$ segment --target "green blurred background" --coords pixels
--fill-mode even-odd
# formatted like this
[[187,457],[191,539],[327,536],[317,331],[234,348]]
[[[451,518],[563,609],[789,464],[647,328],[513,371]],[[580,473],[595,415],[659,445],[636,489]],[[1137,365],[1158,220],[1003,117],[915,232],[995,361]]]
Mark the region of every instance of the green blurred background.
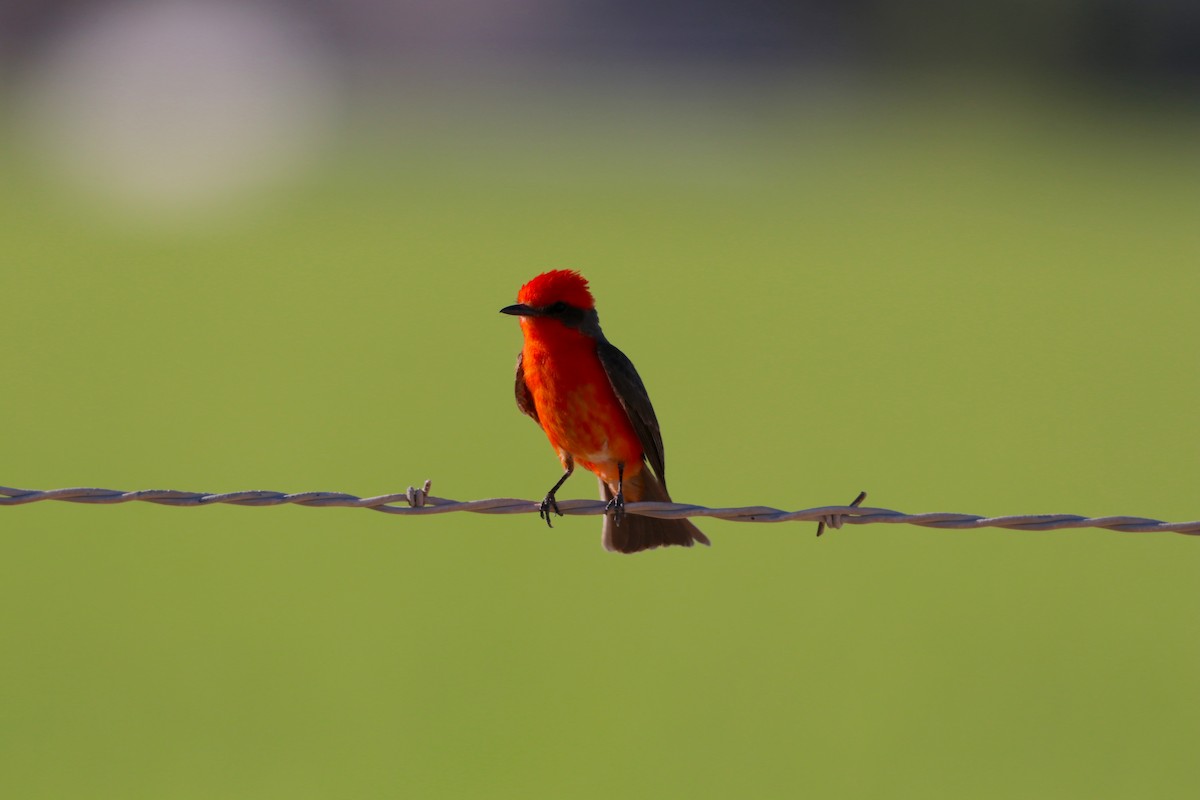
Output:
[[[913,70],[900,80],[779,63],[691,59],[553,74],[501,59],[446,74],[437,60],[303,74],[336,76],[270,125],[194,132],[198,121],[259,106],[190,108],[191,95],[166,81],[177,116],[154,117],[153,93],[109,120],[84,78],[105,73],[53,39],[10,69],[0,157],[0,339],[4,345],[0,484],[23,487],[327,490],[380,495],[432,477],[435,495],[539,498],[559,474],[553,451],[511,400],[518,326],[496,313],[529,277],[551,267],[576,267],[591,279],[607,334],[639,365],[664,425],[673,495],[686,503],[799,507],[844,503],[865,488],[871,504],[912,512],[1131,514],[1171,520],[1197,519],[1200,283],[1200,108],[1168,80],[1116,93],[1086,80],[1048,87],[1008,71]],[[1200,733],[1200,544],[1193,537],[1109,532],[942,531],[902,526],[850,526],[815,540],[812,524],[702,523],[714,547],[619,557],[601,551],[598,519],[453,515],[414,519],[344,509],[40,505],[0,508],[0,794],[14,798],[504,797],[905,797],[1186,798],[1200,791],[1193,744]],[[561,496],[593,497],[591,476],[576,476]]]

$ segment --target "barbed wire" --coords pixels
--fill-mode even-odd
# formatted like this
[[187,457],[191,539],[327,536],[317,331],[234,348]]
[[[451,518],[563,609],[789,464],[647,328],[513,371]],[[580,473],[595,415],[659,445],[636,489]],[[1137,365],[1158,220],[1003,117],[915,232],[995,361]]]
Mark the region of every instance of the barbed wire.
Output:
[[[737,522],[818,522],[818,536],[825,526],[840,528],[845,524],[905,524],[944,529],[1000,528],[1032,531],[1095,528],[1126,532],[1169,532],[1200,536],[1200,521],[1169,522],[1134,516],[1087,517],[1068,514],[1040,514],[991,517],[958,513],[931,513],[909,514],[888,509],[859,506],[865,492],[847,506],[826,506],[790,511],[767,506],[712,508],[689,504],[658,502],[627,503],[625,512],[666,519],[705,517]],[[125,491],[99,488],[67,488],[48,490],[31,490],[0,486],[0,506],[14,506],[46,501],[98,504],[141,502],[187,507],[227,504],[246,506],[298,505],[302,506],[363,508],[405,517],[461,512],[488,514],[514,514],[537,513],[540,502],[510,498],[459,501],[430,495],[430,480],[420,488],[409,486],[406,492],[367,497],[335,492],[304,492],[248,491],[209,493],[172,490]],[[558,506],[564,515],[603,515],[607,505],[601,500],[558,500]]]

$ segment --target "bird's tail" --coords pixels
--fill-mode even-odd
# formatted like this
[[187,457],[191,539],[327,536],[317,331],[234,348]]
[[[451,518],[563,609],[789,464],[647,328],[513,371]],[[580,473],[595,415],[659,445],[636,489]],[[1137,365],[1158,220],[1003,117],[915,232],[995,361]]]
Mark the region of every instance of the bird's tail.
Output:
[[[607,550],[625,553],[632,553],[664,546],[676,545],[690,547],[696,542],[710,546],[710,541],[696,526],[686,519],[663,519],[626,513],[619,526],[614,524],[613,513],[609,512],[603,519],[603,545]],[[624,490],[626,502],[649,501],[672,502],[668,493],[656,476],[648,469],[643,468],[635,475],[625,479]],[[600,482],[602,500],[609,501],[614,497],[613,492],[602,478]]]

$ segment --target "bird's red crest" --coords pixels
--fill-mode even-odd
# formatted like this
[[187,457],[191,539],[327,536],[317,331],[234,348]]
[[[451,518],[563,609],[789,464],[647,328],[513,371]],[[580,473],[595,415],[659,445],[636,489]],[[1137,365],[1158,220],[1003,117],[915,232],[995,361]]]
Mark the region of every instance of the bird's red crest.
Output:
[[518,302],[534,307],[545,307],[561,301],[578,308],[589,310],[594,308],[594,300],[589,290],[587,280],[575,270],[552,270],[539,275],[522,286],[518,294]]

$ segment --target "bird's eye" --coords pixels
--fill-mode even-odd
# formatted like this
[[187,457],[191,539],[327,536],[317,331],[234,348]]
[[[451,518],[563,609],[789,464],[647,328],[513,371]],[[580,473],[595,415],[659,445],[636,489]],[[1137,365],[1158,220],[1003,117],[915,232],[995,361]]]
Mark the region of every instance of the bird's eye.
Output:
[[558,301],[549,306],[546,310],[552,314],[561,314],[567,312],[568,306],[564,301]]

